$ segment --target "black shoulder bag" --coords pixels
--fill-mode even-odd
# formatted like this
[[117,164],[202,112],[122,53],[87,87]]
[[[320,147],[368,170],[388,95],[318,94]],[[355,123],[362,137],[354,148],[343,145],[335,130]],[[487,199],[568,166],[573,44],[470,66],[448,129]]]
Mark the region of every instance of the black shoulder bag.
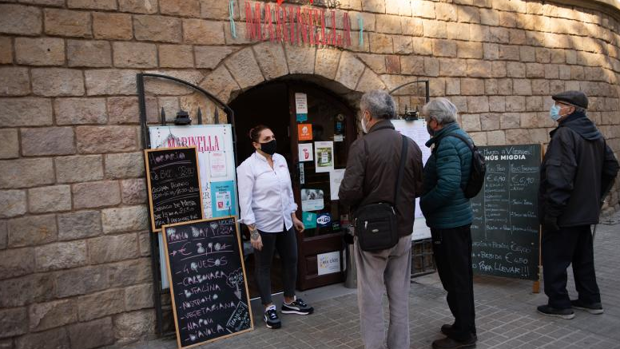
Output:
[[359,245],[362,250],[371,252],[388,249],[393,247],[398,243],[399,239],[397,223],[397,216],[395,211],[395,207],[397,203],[398,191],[402,180],[407,153],[407,136],[402,136],[403,140],[402,145],[401,158],[398,177],[395,187],[393,204],[385,202],[374,203],[362,206],[357,209],[355,213],[355,233],[358,238]]
[[[475,144],[473,144],[473,139],[471,145],[467,138],[455,133],[452,133],[445,136],[446,138],[451,136],[459,139],[466,144],[472,153],[472,160],[470,174],[466,186],[462,189],[464,194],[465,198],[471,198],[476,197],[484,185],[484,183],[486,172],[486,165],[484,156],[480,152]],[[439,147],[438,143],[435,149]]]

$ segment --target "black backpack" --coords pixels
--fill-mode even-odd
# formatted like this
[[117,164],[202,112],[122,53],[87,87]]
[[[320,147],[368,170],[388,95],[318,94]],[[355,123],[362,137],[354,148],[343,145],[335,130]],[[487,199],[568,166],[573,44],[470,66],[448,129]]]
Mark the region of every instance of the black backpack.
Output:
[[[478,195],[484,184],[486,169],[486,165],[484,157],[479,151],[477,147],[473,142],[473,140],[470,142],[466,137],[454,133],[444,136],[447,137],[451,136],[459,139],[465,143],[470,149],[472,153],[472,161],[471,165],[470,176],[466,185],[463,189],[464,196],[467,198],[472,198]],[[439,149],[439,143],[438,143],[435,149]]]

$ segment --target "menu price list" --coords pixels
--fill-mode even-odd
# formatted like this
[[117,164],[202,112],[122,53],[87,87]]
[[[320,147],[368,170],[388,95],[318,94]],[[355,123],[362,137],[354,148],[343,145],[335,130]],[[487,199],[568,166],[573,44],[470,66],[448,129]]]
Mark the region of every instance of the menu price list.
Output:
[[539,183],[539,172],[541,156],[541,145],[512,145],[510,146],[497,146],[479,147],[485,157],[487,168],[485,184],[478,196],[471,200],[474,219],[471,227],[472,235],[472,266],[475,273],[523,279],[538,280],[539,250],[539,237],[538,204],[537,199]]
[[166,238],[166,247],[177,331],[178,344],[180,348],[188,347],[252,329],[252,321],[243,263],[234,216],[211,220],[205,220],[164,226],[164,234]]

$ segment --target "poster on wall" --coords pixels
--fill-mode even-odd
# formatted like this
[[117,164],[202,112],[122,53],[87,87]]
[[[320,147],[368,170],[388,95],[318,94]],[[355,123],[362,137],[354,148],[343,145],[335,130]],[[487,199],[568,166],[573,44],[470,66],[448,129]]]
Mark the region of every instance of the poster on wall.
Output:
[[330,252],[317,255],[317,259],[318,275],[324,275],[329,274],[336,273],[341,271],[340,255],[340,251],[333,251],[335,252]]
[[333,142],[328,141],[326,142],[315,142],[315,173],[326,173],[330,172],[334,170],[334,158],[333,160],[334,151]]
[[301,143],[298,145],[299,151],[299,161],[302,162],[307,162],[312,161],[314,160],[313,153],[313,148],[312,143]]
[[209,166],[211,173],[211,178],[219,178],[226,177],[228,172],[227,164],[226,159],[226,153],[219,151],[209,153]]
[[308,110],[307,95],[304,93],[295,93],[296,118],[297,122],[304,122],[308,120]]
[[334,170],[330,172],[330,193],[331,199],[332,201],[337,200],[339,200],[338,194],[341,182],[342,182],[344,176],[345,170],[346,169],[334,169]]
[[316,211],[324,209],[324,192],[319,189],[301,189],[302,211]]
[[212,197],[213,217],[220,217],[231,216],[236,213],[235,207],[236,208],[234,181],[226,181],[224,182],[213,182],[211,190],[212,190]]
[[312,141],[313,137],[312,124],[299,124],[298,127],[298,140],[301,141]]

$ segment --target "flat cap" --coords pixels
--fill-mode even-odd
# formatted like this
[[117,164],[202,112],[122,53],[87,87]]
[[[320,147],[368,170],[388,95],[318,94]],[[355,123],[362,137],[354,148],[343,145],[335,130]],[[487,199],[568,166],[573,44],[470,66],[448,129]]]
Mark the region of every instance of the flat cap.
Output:
[[578,91],[566,91],[553,95],[552,98],[553,100],[563,102],[579,107],[586,109],[588,108],[588,99],[585,93]]

